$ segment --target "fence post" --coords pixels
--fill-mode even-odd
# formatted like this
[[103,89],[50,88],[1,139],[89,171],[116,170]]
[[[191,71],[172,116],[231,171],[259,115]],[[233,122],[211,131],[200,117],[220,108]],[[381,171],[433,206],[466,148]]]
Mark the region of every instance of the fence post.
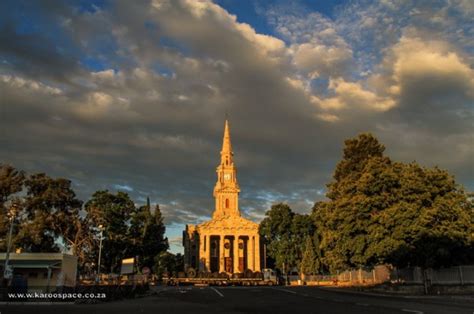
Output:
[[359,268],[358,276],[359,278],[359,283],[362,284],[363,283],[362,276],[362,268]]
[[429,293],[429,287],[431,287],[433,277],[431,272],[430,280],[429,278],[428,280],[428,273],[429,269],[422,268],[423,279],[424,289],[425,294],[428,295]]
[[460,282],[462,286],[464,284],[463,275],[462,266],[460,266],[462,265],[458,266],[459,272]]
[[377,283],[376,282],[376,276],[375,267],[372,271],[373,279],[373,284]]

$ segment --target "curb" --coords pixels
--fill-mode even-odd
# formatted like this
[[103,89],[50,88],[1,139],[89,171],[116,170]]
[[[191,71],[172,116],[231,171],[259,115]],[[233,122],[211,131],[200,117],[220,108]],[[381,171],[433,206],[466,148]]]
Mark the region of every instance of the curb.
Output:
[[369,292],[347,289],[349,288],[339,288],[335,287],[331,288],[327,287],[319,287],[320,289],[328,291],[333,291],[351,294],[358,294],[370,296],[377,296],[397,298],[414,299],[435,299],[439,300],[448,299],[456,299],[466,301],[474,302],[474,296],[450,295],[412,295],[392,294],[373,292]]

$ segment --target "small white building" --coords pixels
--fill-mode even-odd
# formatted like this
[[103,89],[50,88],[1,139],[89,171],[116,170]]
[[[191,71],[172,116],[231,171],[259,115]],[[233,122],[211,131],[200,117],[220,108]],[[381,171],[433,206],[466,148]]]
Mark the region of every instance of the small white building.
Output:
[[[65,287],[75,287],[77,274],[77,256],[61,253],[10,253],[9,261],[9,265],[13,268],[14,278],[21,276],[26,283],[28,288],[28,292],[42,292],[51,291]],[[3,276],[3,270],[5,263],[6,253],[0,253],[0,262],[1,276]]]

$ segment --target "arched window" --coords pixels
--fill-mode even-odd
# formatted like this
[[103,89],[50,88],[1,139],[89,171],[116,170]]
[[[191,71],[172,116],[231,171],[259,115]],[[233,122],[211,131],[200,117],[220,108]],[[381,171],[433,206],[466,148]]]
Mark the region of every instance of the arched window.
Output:
[[225,202],[225,208],[229,208],[229,199],[226,199]]

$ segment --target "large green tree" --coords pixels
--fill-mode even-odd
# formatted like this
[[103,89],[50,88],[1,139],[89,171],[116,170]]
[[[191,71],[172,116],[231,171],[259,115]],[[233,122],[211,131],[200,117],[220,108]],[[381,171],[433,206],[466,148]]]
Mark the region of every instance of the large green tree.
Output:
[[324,261],[333,271],[354,267],[368,266],[380,263],[392,263],[398,266],[413,265],[425,267],[445,266],[468,261],[472,242],[473,220],[472,203],[468,199],[466,194],[449,173],[437,168],[424,168],[415,163],[406,164],[392,161],[383,154],[385,148],[371,134],[361,134],[356,138],[347,140],[342,161],[337,165],[334,175],[334,181],[329,184],[327,195],[329,201],[316,203],[313,209],[313,217],[322,240],[321,247],[324,252]]
[[98,256],[100,233],[99,226],[103,225],[103,238],[102,259],[103,271],[119,272],[122,258],[138,257],[137,265],[140,268],[146,266],[153,270],[155,262],[155,257],[168,249],[168,241],[165,235],[165,227],[159,204],[152,211],[149,199],[146,205],[137,208],[126,192],[119,192],[114,194],[108,191],[96,191],[84,207],[87,214],[87,218],[91,225],[90,229],[93,234],[95,239],[92,253],[89,258],[89,263],[96,263]]
[[162,252],[167,250],[169,247],[168,240],[164,235],[166,230],[159,205],[156,205],[152,214],[150,204],[148,200],[147,205],[139,207],[132,215],[129,232],[130,241],[132,242],[132,245],[128,251],[128,255],[133,256],[139,256],[139,266],[141,267],[146,266],[152,269],[155,263],[155,257]]
[[0,251],[5,249],[6,230],[9,226],[6,220],[6,213],[14,199],[16,206],[16,216],[14,227],[13,247],[26,251],[45,252],[58,251],[61,245],[66,250],[70,249],[74,255],[78,255],[80,264],[84,259],[84,248],[87,244],[88,234],[88,227],[80,213],[82,202],[77,199],[69,180],[62,178],[52,178],[43,173],[28,176],[22,171],[18,170],[11,166],[0,164],[0,221],[4,222],[0,224]]
[[106,190],[95,192],[90,199],[85,205],[85,210],[87,214],[87,219],[90,223],[90,231],[94,234],[95,244],[90,256],[90,263],[96,263],[98,258],[100,231],[100,226],[103,227],[102,235],[103,235],[101,264],[104,271],[117,272],[120,270],[121,260],[127,257],[135,257],[126,255],[128,249],[134,243],[130,241],[129,232],[129,223],[132,215],[135,211],[135,207],[134,203],[130,198],[127,193],[121,192],[114,194]]
[[309,235],[313,235],[314,231],[314,225],[310,216],[294,213],[287,204],[280,203],[272,206],[270,210],[266,212],[266,216],[260,225],[260,233],[267,247],[267,254],[274,262],[276,267],[285,273],[289,271],[294,267],[299,267],[302,257],[302,253],[304,249],[304,239]]
[[18,234],[16,236],[16,246],[21,248],[26,251],[35,252],[47,252],[60,250],[58,244],[62,243],[67,248],[71,248],[76,251],[74,244],[78,241],[77,236],[81,218],[78,212],[81,210],[82,202],[78,200],[71,186],[71,181],[63,178],[52,178],[43,173],[30,175],[25,181],[24,184],[26,191],[26,195],[23,202],[23,207],[19,214],[20,222]]
[[143,265],[151,268],[154,264],[154,258],[160,253],[167,250],[169,247],[168,239],[164,236],[166,229],[163,220],[162,214],[159,205],[157,204],[154,209],[154,212],[148,216],[146,228],[143,233],[143,250],[142,259]]
[[379,237],[368,248],[369,254],[374,255],[376,259],[402,266],[414,265],[424,267],[436,267],[456,265],[474,262],[472,251],[474,224],[474,218],[473,205],[462,188],[456,184],[454,177],[444,170],[437,168],[424,168],[415,163],[405,164],[396,163],[394,168],[399,170],[399,185],[393,193],[398,197],[387,202],[379,214],[374,216],[374,227],[369,231],[372,237]]

